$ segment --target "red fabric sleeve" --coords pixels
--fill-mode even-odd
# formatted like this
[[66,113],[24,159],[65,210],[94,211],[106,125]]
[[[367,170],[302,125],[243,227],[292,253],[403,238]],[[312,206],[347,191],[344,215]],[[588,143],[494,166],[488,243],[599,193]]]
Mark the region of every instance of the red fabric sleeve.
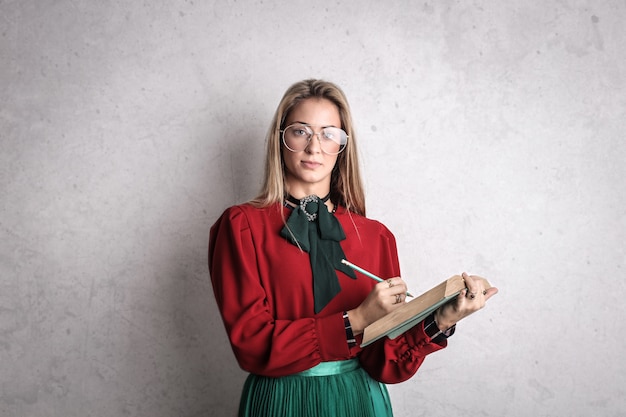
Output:
[[[242,369],[252,373],[268,376],[282,376],[308,369],[323,361],[350,358],[346,340],[342,312],[333,312],[321,317],[293,318],[279,318],[273,300],[279,297],[266,288],[273,277],[262,277],[259,272],[268,261],[260,258],[259,254],[284,250],[284,248],[272,248],[276,241],[290,246],[289,250],[297,248],[278,237],[278,230],[271,231],[277,236],[274,240],[255,241],[249,220],[239,206],[227,210],[211,229],[209,249],[209,267],[215,296],[235,355]],[[297,309],[299,301],[292,295],[296,288],[285,299],[295,302],[293,308]],[[299,256],[306,261],[303,265],[307,266],[309,256]],[[287,264],[285,275],[290,269]],[[283,289],[276,283],[277,290]],[[293,315],[288,312],[283,315]]]
[[[360,350],[359,357],[361,365],[375,380],[389,384],[402,382],[412,377],[417,371],[423,362],[426,356],[447,346],[447,341],[440,345],[431,341],[424,331],[423,322],[393,340],[386,337]],[[387,278],[400,276],[400,271],[395,238],[391,232],[384,228],[386,233],[381,233],[380,249],[376,252],[380,258],[378,262],[378,270],[382,271],[382,277]],[[358,343],[362,340],[362,334],[357,339]]]
[[359,357],[362,366],[375,380],[389,384],[402,382],[412,377],[417,371],[424,361],[426,356],[448,346],[445,340],[441,345],[433,342],[425,333],[422,322],[395,339],[383,338],[362,349]]

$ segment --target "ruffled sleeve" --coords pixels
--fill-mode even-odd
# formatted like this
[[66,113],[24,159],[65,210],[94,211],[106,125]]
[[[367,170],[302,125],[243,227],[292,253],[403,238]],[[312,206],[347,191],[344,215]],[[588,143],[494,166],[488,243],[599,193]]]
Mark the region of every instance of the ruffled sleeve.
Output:
[[435,343],[424,331],[423,322],[411,329],[395,339],[383,338],[361,350],[360,360],[363,367],[372,377],[378,381],[390,384],[402,382],[412,377],[423,363],[427,355],[442,349],[448,345],[445,339],[441,344]]

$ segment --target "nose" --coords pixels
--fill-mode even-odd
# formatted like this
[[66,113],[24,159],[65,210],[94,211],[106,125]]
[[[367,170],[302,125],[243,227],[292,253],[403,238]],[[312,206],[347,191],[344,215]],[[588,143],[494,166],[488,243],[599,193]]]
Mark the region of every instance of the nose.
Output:
[[321,153],[321,140],[320,138],[321,132],[315,133],[317,132],[313,132],[309,140],[306,148],[304,149],[309,153]]

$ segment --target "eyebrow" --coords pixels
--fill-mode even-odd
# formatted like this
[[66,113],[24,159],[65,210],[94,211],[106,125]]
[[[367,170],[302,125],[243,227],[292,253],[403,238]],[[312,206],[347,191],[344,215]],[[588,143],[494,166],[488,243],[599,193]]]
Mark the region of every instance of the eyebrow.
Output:
[[290,123],[289,124],[291,125],[296,123],[303,124],[308,126],[312,126],[324,128],[331,127],[337,128],[337,126],[330,124],[332,125],[313,125],[307,122],[301,121],[297,121],[297,120]]

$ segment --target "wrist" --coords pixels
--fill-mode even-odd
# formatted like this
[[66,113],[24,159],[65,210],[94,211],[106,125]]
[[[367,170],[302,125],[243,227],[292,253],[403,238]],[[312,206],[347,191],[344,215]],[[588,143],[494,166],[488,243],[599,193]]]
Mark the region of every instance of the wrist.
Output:
[[437,343],[441,343],[441,342],[454,334],[456,325],[453,324],[450,328],[440,328],[435,319],[437,312],[432,312],[424,321],[424,331],[428,337],[430,337],[433,342]]
[[351,325],[349,318],[348,312],[344,311],[343,315],[344,327],[346,335],[347,342],[349,348],[356,346],[356,341]]
[[456,323],[452,321],[446,319],[442,313],[441,308],[436,310],[433,314],[433,318],[435,323],[440,331],[445,331],[453,327]]
[[353,310],[346,311],[345,315],[346,314],[354,335],[358,335],[363,333],[365,326],[357,309],[351,309]]

